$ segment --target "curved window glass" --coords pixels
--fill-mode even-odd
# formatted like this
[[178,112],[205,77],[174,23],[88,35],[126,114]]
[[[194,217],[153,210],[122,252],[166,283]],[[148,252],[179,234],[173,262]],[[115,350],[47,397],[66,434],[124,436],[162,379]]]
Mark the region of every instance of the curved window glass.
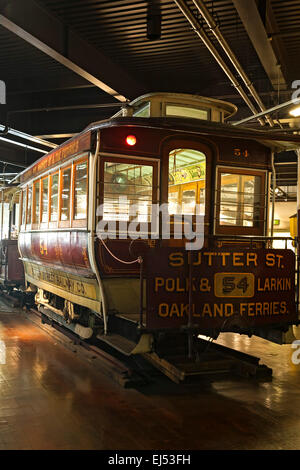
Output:
[[51,183],[50,208],[50,220],[53,221],[57,221],[58,217],[58,192],[59,176],[57,172],[56,174],[52,175],[51,178]]
[[74,219],[77,220],[82,219],[86,219],[87,215],[87,161],[83,161],[83,162],[76,164],[74,171]]
[[65,221],[70,219],[70,204],[71,182],[71,168],[69,168],[63,171],[62,172],[62,179],[61,200],[61,214],[60,219],[61,221]]
[[204,120],[210,120],[210,110],[208,109],[203,109],[194,107],[184,106],[172,104],[167,104],[166,107],[166,116],[172,116],[201,119]]
[[171,151],[169,155],[169,179],[168,192],[169,214],[187,214],[192,215],[194,214],[205,215],[205,194],[206,172],[206,158],[204,153],[193,149],[178,148]]
[[48,222],[48,181],[48,177],[47,177],[42,180],[42,189],[41,187],[42,192],[42,196],[41,221],[44,222]]

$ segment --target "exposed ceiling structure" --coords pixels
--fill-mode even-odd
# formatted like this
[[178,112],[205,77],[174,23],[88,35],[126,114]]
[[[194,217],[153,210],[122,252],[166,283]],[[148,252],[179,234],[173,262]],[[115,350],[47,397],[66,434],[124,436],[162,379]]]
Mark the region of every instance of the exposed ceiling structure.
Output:
[[[82,129],[91,122],[109,117],[127,100],[152,91],[186,92],[228,100],[240,107],[236,119],[241,119],[253,113],[199,36],[200,29],[216,50],[259,113],[259,107],[218,42],[215,34],[217,29],[232,51],[266,109],[291,99],[296,80],[300,80],[299,44],[300,40],[300,0],[216,0],[212,1],[180,0],[157,0],[145,1],[123,0],[0,0],[0,80],[5,81],[7,93],[6,105],[0,105],[0,124],[54,142],[60,142]],[[37,159],[47,147],[41,143],[33,143],[15,136],[17,140],[28,147],[14,146],[0,138],[0,174],[2,161],[6,162],[4,170],[12,172],[20,165],[19,169]],[[289,166],[293,170],[282,174],[281,185],[296,185],[295,166]],[[187,8],[198,26],[193,28],[180,7],[182,3]],[[217,26],[212,29],[201,12],[202,3]],[[286,109],[271,116],[275,119],[289,117]],[[294,159],[294,155],[281,156],[281,163]],[[40,151],[28,148],[37,145]]]

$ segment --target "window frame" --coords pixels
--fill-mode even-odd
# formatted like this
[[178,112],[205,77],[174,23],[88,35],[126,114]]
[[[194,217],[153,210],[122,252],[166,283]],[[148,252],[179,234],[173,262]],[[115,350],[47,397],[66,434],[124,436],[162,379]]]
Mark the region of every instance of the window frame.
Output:
[[[26,220],[27,202],[27,186],[26,186],[22,188],[21,196],[20,215],[20,223],[19,221],[20,226],[20,230],[22,230],[25,228],[26,224]],[[25,203],[24,220],[23,217],[23,207]],[[25,202],[24,200],[25,198]]]
[[[48,227],[51,228],[57,228],[58,224],[59,216],[59,205],[60,185],[60,169],[56,169],[53,173],[49,173],[49,178],[48,185],[49,183],[48,195]],[[51,220],[51,207],[52,187],[52,180],[55,175],[59,176],[58,177],[57,201],[57,219],[55,220]],[[49,180],[50,181],[50,185],[49,182]]]
[[185,104],[170,102],[167,101],[163,103],[163,113],[164,117],[186,119],[191,119],[202,120],[201,118],[195,117],[190,116],[188,117],[172,114],[167,114],[167,106],[175,106],[183,108],[189,108],[194,109],[199,111],[203,111],[207,112],[207,119],[203,119],[206,121],[210,122],[212,119],[212,109],[208,106],[201,106]]
[[32,208],[36,209],[36,186],[39,182],[39,216],[37,221],[36,219],[36,210],[32,211],[32,228],[37,230],[40,224],[41,216],[41,179],[36,179],[38,180],[33,181],[33,189],[32,204]]
[[[33,182],[30,182],[26,187],[26,211],[25,224],[27,230],[27,228],[31,229],[32,225],[33,207]],[[28,199],[29,191],[31,188],[31,207],[30,222],[28,222],[28,205],[29,197]]]
[[[266,201],[266,190],[267,172],[264,170],[252,170],[252,169],[221,166],[216,166],[215,207],[215,235],[253,235],[262,236],[265,234],[266,220],[266,210],[267,206]],[[222,225],[220,224],[221,192],[220,190],[221,186],[221,176],[223,173],[227,173],[235,175],[252,176],[257,176],[261,177],[260,206],[260,210],[259,223],[257,227],[250,227],[234,225],[230,226]]]
[[[90,156],[86,155],[72,162],[72,168],[71,191],[71,203],[72,201],[70,213],[71,219],[71,228],[83,228],[87,227],[88,221],[89,199],[89,157]],[[84,162],[87,162],[87,191],[86,196],[87,204],[86,217],[83,219],[75,219],[75,188],[76,170],[76,166]]]
[[[40,227],[41,229],[45,229],[48,228],[49,221],[50,215],[49,207],[50,193],[50,188],[49,179],[50,175],[48,174],[40,178],[41,186],[41,199],[40,218]],[[47,207],[47,217],[46,221],[43,221],[42,217],[43,215],[43,197],[44,181],[46,178],[48,182]]]
[[[99,205],[103,205],[104,201],[104,166],[106,162],[117,163],[127,163],[148,166],[152,166],[153,170],[152,189],[152,204],[156,204],[159,203],[160,191],[159,184],[160,174],[159,176],[160,168],[160,160],[155,158],[139,157],[127,155],[119,155],[117,156],[113,155],[101,154],[100,161],[99,170],[100,174],[99,193]],[[120,233],[119,226],[121,221],[113,220],[116,224],[116,230],[118,234]],[[152,233],[151,232],[151,222],[148,222],[148,234]],[[98,220],[102,220],[102,216],[97,216]],[[126,221],[127,225],[132,221]],[[122,220],[122,224],[126,223]],[[146,222],[140,222],[144,224]]]
[[[61,228],[67,228],[71,227],[72,216],[73,198],[73,168],[74,166],[72,162],[65,166],[60,168],[60,177],[59,198],[59,208],[58,227]],[[71,170],[69,192],[70,197],[69,198],[69,218],[65,220],[61,220],[62,199],[63,181],[63,173],[69,169]]]
[[[171,152],[179,148],[189,149],[201,152],[205,155],[205,167],[206,171],[204,188],[205,192],[205,198],[204,231],[204,236],[207,237],[212,231],[212,224],[210,224],[212,204],[213,206],[212,197],[212,171],[213,151],[211,147],[193,135],[192,136],[182,137],[172,137],[165,145],[162,152],[162,166],[163,164],[162,173],[161,196],[161,203],[168,203],[169,185],[169,157]],[[177,243],[179,247],[185,240],[175,240],[173,239],[171,243],[172,245]],[[193,217],[193,225],[196,220],[195,214]],[[200,191],[197,196],[199,202]],[[172,215],[171,217],[171,230],[172,228]],[[170,236],[173,237],[172,231]],[[206,245],[206,237],[204,243]],[[174,224],[174,217],[173,222]]]

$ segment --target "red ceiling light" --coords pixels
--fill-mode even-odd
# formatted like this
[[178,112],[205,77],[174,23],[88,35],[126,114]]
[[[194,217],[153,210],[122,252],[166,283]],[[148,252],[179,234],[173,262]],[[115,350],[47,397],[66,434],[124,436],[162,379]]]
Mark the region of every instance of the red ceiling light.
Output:
[[137,140],[135,136],[133,135],[128,135],[126,138],[126,144],[130,146],[134,146],[135,145]]

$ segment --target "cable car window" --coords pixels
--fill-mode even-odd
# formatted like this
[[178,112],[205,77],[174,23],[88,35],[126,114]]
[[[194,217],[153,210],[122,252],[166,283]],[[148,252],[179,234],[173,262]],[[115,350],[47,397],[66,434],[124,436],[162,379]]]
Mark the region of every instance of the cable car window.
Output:
[[149,164],[142,164],[134,162],[120,162],[104,161],[104,189],[103,212],[103,220],[109,220],[128,221],[134,218],[138,222],[151,222],[151,208],[153,200],[153,165]]
[[34,194],[33,213],[33,222],[35,223],[39,223],[40,217],[40,181],[38,181],[34,183]]
[[19,228],[19,216],[20,212],[19,211],[20,207],[20,203],[16,203],[15,208],[15,216],[14,225],[12,226],[11,233],[11,238],[18,238]]
[[42,219],[41,217],[42,222],[48,222],[48,189],[49,191],[48,184],[48,177],[47,177],[42,180]]
[[65,221],[70,219],[70,202],[71,180],[71,168],[69,168],[63,171],[62,172],[62,176],[61,209],[60,221]]
[[167,104],[166,107],[166,116],[173,116],[191,118],[201,119],[206,120],[210,120],[210,110],[206,109],[202,109],[193,107],[184,106],[172,104]]
[[26,210],[26,190],[25,188],[22,192],[22,211],[21,220],[21,224],[25,224]]
[[2,235],[2,239],[8,239],[9,237],[9,203],[3,203],[3,216]]
[[170,152],[169,157],[169,185],[168,190],[169,194],[168,198],[169,210],[170,215],[179,214],[187,214],[192,215],[194,214],[205,215],[205,191],[206,169],[206,159],[205,154],[199,151],[191,149],[175,149]]
[[51,178],[51,185],[50,206],[50,220],[53,221],[57,221],[58,217],[58,190],[59,176],[57,172],[56,174],[52,175]]
[[145,105],[145,103],[133,112],[133,116],[136,117],[146,117],[146,118],[150,117],[150,104],[148,101]]
[[219,214],[218,221],[220,226],[248,227],[258,228],[261,224],[262,220],[261,212],[263,208],[263,187],[262,176],[256,174],[236,173],[234,172],[230,173],[221,170],[219,180]]
[[27,217],[26,222],[27,224],[31,224],[32,208],[32,188],[30,185],[27,190]]
[[74,219],[78,220],[81,219],[86,219],[87,215],[87,161],[83,161],[75,166],[75,170],[74,173],[75,177],[74,188]]

